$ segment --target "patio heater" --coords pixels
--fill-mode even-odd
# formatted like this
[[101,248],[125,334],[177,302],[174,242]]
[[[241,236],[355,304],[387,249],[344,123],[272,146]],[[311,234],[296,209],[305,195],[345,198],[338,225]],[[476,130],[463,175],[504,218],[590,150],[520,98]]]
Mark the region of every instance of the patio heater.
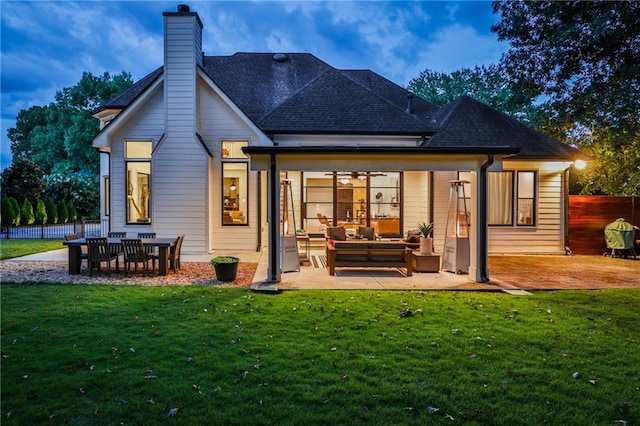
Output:
[[280,225],[281,242],[280,246],[281,264],[281,272],[299,271],[300,267],[296,234],[296,229],[295,212],[293,206],[293,201],[291,180],[286,179],[281,181],[280,194],[280,212],[281,216]]
[[468,273],[470,262],[469,217],[466,204],[466,197],[464,185],[470,182],[463,180],[450,180],[450,192],[443,253],[442,270],[453,272],[459,274],[464,273]]

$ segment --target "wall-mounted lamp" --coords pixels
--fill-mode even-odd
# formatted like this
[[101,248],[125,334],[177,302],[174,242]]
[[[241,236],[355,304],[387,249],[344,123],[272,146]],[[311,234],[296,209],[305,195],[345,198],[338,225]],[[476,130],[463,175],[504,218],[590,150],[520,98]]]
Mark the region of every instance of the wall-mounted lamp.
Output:
[[229,188],[231,191],[235,191],[237,188],[236,181],[235,177],[232,181],[232,182]]
[[343,183],[341,184],[346,185],[350,183],[350,179],[346,178],[342,178],[341,180],[340,178],[340,183]]
[[586,167],[587,163],[583,160],[579,159],[574,162],[574,167],[579,170],[582,170]]

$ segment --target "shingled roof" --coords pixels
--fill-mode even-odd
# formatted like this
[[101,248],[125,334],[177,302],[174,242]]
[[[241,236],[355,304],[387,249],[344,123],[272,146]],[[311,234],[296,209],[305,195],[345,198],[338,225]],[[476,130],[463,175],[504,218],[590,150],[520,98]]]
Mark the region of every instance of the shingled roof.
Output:
[[[338,70],[309,53],[274,54],[270,53],[237,53],[230,56],[205,56],[202,69],[211,79],[252,122],[266,134],[322,134],[403,135],[430,136],[423,146],[437,149],[450,148],[454,150],[506,146],[522,148],[517,157],[548,159],[575,157],[579,152],[505,114],[467,96],[463,96],[445,107],[438,107],[370,70]],[[156,81],[164,71],[160,67],[103,105],[104,109],[125,108]]]
[[433,118],[436,122],[438,130],[434,136],[427,141],[426,146],[435,148],[454,147],[472,147],[513,146],[522,148],[517,157],[554,158],[561,158],[574,157],[578,151],[523,123],[512,117],[478,101],[468,96],[462,96],[453,102],[434,114]]

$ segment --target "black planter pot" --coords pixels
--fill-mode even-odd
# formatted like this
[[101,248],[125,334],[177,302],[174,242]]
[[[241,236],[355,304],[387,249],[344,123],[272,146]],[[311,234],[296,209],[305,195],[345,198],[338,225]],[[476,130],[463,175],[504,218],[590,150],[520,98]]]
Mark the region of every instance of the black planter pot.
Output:
[[217,279],[221,281],[233,281],[237,278],[238,265],[238,261],[230,263],[212,263],[216,274]]

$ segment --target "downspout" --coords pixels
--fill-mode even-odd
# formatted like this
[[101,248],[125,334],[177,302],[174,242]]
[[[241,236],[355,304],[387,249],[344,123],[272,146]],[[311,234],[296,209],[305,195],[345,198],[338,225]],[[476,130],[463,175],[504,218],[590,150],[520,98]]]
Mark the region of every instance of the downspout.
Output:
[[481,276],[481,282],[489,282],[488,263],[488,240],[487,217],[488,206],[487,201],[487,189],[488,185],[487,170],[494,162],[494,154],[490,153],[487,157],[487,161],[481,165],[479,177],[480,206],[479,213],[479,235],[480,263],[479,268]]
[[278,178],[276,164],[275,153],[270,153],[270,165],[268,187],[268,196],[272,199],[270,200],[269,229],[269,269],[268,267],[269,274],[268,281],[272,283],[278,282],[278,278],[276,269],[279,265],[278,260],[278,208],[276,194],[278,187]]
[[262,217],[261,213],[262,211],[262,201],[261,180],[262,182],[261,176],[262,172],[258,170],[257,175],[257,224],[258,224],[257,229],[257,244],[256,251],[259,252],[262,250]]

